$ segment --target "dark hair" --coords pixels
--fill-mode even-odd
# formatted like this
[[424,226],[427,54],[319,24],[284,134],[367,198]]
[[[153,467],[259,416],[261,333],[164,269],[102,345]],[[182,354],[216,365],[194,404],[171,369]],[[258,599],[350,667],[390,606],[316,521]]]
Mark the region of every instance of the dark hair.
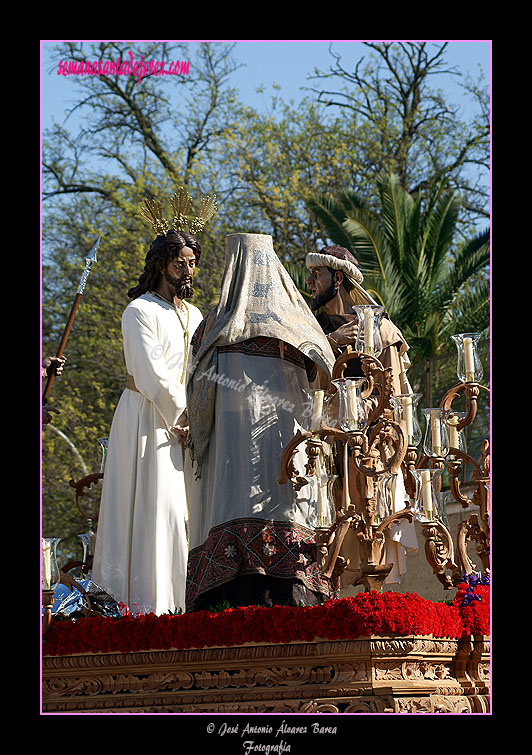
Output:
[[348,294],[355,288],[354,284],[349,280],[347,276],[343,271],[331,268],[332,267],[327,266],[327,268],[331,274],[332,279],[334,282],[334,274],[337,272],[341,272],[343,275],[343,277],[341,285],[344,287]]
[[162,270],[170,261],[176,257],[182,248],[189,247],[194,251],[197,265],[201,255],[201,247],[195,237],[185,232],[178,232],[171,230],[164,236],[158,235],[151,245],[145,259],[145,268],[139,279],[139,284],[128,291],[128,297],[134,299],[154,288],[157,284]]

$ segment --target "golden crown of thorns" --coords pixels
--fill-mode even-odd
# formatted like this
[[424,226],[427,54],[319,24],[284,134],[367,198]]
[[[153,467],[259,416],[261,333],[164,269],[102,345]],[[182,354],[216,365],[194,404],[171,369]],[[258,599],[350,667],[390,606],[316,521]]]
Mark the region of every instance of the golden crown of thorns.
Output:
[[144,205],[141,209],[141,215],[152,227],[156,235],[165,236],[171,228],[177,232],[185,231],[195,236],[204,229],[205,225],[219,209],[215,201],[216,195],[207,195],[202,199],[198,213],[192,219],[189,213],[192,200],[187,190],[181,187],[174,194],[170,200],[173,213],[173,218],[171,227],[163,216],[161,202],[156,199],[151,200],[145,199]]

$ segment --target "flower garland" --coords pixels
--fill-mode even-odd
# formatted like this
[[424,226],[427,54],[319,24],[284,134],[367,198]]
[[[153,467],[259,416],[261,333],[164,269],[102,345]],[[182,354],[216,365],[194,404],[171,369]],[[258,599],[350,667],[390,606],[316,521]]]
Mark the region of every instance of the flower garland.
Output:
[[479,573],[474,573],[463,578],[457,586],[457,593],[452,605],[458,606],[461,614],[465,634],[490,634],[490,576]]
[[275,606],[271,608],[253,606],[227,609],[218,613],[203,611],[181,615],[125,614],[121,618],[95,617],[53,622],[46,635],[43,654],[47,656],[94,653],[127,652],[241,645],[245,643],[286,643],[294,641],[312,641],[317,638],[332,640],[349,639],[371,635],[430,635],[440,638],[459,638],[467,634],[489,634],[489,585],[474,586],[468,585],[481,598],[469,604],[462,603],[466,588],[460,589],[452,604],[432,602],[413,593],[363,592],[351,597],[328,601],[322,605],[307,607]]

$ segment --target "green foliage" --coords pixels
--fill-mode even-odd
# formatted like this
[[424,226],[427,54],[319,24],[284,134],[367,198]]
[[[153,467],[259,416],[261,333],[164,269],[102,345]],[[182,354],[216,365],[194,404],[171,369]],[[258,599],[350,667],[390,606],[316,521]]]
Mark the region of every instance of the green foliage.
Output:
[[317,194],[309,203],[309,209],[319,218],[332,241],[349,249],[357,258],[365,275],[364,287],[386,306],[391,318],[402,331],[411,348],[412,362],[428,359],[448,350],[448,337],[466,326],[482,332],[489,324],[489,285],[485,276],[489,262],[489,230],[485,231],[454,249],[461,200],[454,191],[448,191],[444,180],[434,182],[426,199],[420,195],[413,197],[400,186],[397,176],[389,175],[380,178],[377,183],[381,206],[379,214],[370,210],[365,200],[354,194],[341,194],[337,200]]
[[[200,238],[203,252],[195,279],[195,303],[205,315],[217,303],[225,256],[225,234],[237,231],[272,234],[275,249],[307,301],[305,255],[331,239],[354,250],[364,269],[368,289],[385,302],[397,323],[404,322],[419,354],[436,353],[456,322],[470,326],[486,316],[487,285],[483,267],[487,248],[484,236],[456,248],[452,231],[467,229],[467,218],[450,191],[435,188],[435,165],[443,165],[453,188],[466,186],[462,173],[470,158],[479,166],[486,155],[485,134],[480,117],[470,124],[433,119],[401,142],[400,95],[385,84],[387,72],[373,66],[367,73],[369,84],[381,77],[381,86],[374,98],[361,79],[345,80],[351,106],[364,90],[372,110],[364,112],[330,106],[323,98],[307,97],[298,106],[284,102],[276,90],[269,113],[262,114],[243,104],[230,84],[232,72],[238,68],[234,45],[222,43],[60,43],[50,64],[55,69],[58,60],[127,60],[129,50],[135,60],[190,60],[190,74],[174,77],[76,76],[79,93],[71,112],[84,115],[78,134],[69,132],[70,120],[54,125],[43,134],[43,357],[55,353],[73,301],[87,253],[100,233],[103,238],[65,352],[68,359],[63,376],[55,381],[48,404],[61,411],[43,431],[43,519],[46,535],[61,535],[60,561],[80,553],[75,534],[87,531],[89,521],[76,511],[70,480],[100,469],[101,451],[97,438],[108,436],[113,414],[125,383],[120,318],[129,301],[126,291],[138,282],[152,234],[138,214],[145,197],[169,198],[178,186],[185,185],[194,198],[216,191],[220,209]],[[400,45],[389,58],[389,72],[401,62],[404,81],[411,80],[421,98],[417,115],[436,101],[416,73],[441,64],[441,55],[431,63],[421,45],[416,60]],[[384,168],[396,166],[401,143],[401,183],[374,182]],[[98,511],[98,487],[82,498],[89,511]],[[416,163],[416,155],[427,154],[430,144],[430,161]],[[474,190],[478,218],[481,192]]]

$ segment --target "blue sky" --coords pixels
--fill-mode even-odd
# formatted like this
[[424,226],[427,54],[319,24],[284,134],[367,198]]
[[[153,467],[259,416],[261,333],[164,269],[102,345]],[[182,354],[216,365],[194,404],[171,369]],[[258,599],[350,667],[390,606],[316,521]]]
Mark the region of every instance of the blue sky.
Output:
[[[329,49],[330,40],[299,41],[238,40],[233,54],[244,65],[231,77],[231,84],[239,90],[243,102],[262,111],[268,108],[272,95],[278,94],[285,100],[292,99],[296,102],[306,94],[301,87],[317,86],[319,82],[310,82],[307,77],[317,68],[325,72],[333,62]],[[42,128],[51,125],[52,118],[61,123],[64,119],[64,112],[75,91],[74,77],[58,76],[56,69],[49,71],[48,55],[56,42],[42,40]],[[476,78],[480,66],[484,72],[486,80],[490,80],[491,40],[450,40],[445,56],[451,66],[457,66],[462,74],[470,73]],[[348,70],[363,55],[369,53],[360,40],[337,40],[332,42],[334,50],[342,55],[342,63]],[[438,86],[448,93],[452,101],[463,106],[467,112],[467,101],[462,95],[458,86],[451,81],[450,77],[438,77]],[[426,40],[437,45],[446,40]],[[264,88],[263,94],[255,91],[261,84]],[[75,125],[75,121],[68,121],[66,125]]]

